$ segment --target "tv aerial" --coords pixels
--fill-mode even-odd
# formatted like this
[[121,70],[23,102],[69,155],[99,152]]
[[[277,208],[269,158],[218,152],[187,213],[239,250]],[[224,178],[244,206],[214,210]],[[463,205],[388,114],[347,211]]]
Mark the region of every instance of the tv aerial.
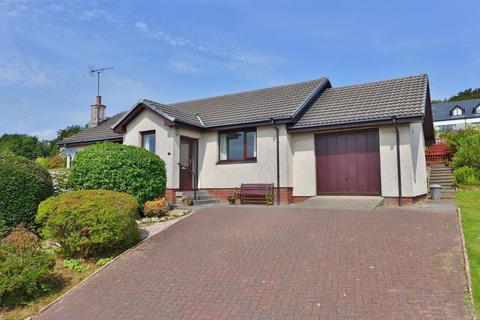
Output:
[[92,66],[89,69],[89,74],[93,77],[94,77],[96,73],[97,79],[97,96],[100,96],[100,74],[107,70],[113,69],[115,67],[112,67],[114,66],[101,68]]

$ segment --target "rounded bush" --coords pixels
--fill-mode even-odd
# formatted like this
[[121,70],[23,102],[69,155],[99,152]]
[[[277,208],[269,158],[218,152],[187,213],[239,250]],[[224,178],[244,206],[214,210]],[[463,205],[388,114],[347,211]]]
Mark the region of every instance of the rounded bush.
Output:
[[161,216],[168,212],[169,208],[168,202],[167,199],[163,197],[158,199],[145,202],[143,210],[144,215],[148,217],[159,216]]
[[461,167],[455,170],[454,175],[455,180],[455,184],[459,186],[473,186],[480,185],[480,172],[472,167],[466,166],[465,167]]
[[41,233],[45,238],[57,243],[60,247],[60,254],[68,258],[81,257],[88,257],[114,253],[119,250],[127,249],[139,240],[139,234],[136,222],[138,211],[138,204],[135,198],[129,194],[116,192],[108,190],[82,190],[65,193],[48,198],[39,205],[36,221],[42,225]]
[[70,187],[76,190],[87,189],[100,189],[111,190],[128,193],[134,196],[142,207],[145,202],[164,195],[166,186],[166,173],[164,161],[154,154],[142,148],[109,142],[92,145],[77,153],[70,176]]
[[21,303],[35,295],[41,293],[41,280],[45,278],[52,270],[55,264],[55,258],[54,254],[47,252],[40,247],[37,236],[24,227],[20,226],[12,230],[11,234],[0,242],[0,306],[7,306]]
[[2,154],[0,158],[0,224],[10,229],[21,223],[31,226],[34,222],[36,212],[40,202],[53,194],[53,186],[51,177],[47,170],[30,160],[18,156]]

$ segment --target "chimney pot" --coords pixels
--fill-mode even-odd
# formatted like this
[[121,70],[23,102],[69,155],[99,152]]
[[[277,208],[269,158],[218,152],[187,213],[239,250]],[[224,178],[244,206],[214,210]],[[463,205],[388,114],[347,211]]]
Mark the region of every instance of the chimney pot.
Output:
[[99,106],[102,104],[102,97],[100,96],[96,96],[96,105]]

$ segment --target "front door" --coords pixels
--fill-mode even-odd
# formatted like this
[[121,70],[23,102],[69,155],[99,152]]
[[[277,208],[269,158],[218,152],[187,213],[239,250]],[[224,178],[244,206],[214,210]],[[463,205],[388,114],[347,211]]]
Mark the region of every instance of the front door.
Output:
[[179,166],[180,174],[180,190],[185,191],[193,190],[195,181],[194,177],[197,173],[197,140],[191,138],[180,136],[180,162],[181,166]]

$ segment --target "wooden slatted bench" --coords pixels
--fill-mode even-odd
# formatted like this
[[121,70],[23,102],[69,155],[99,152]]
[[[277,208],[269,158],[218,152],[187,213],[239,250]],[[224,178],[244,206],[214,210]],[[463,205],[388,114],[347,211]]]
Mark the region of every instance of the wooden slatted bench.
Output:
[[241,204],[273,204],[273,194],[274,184],[246,184],[242,183],[240,189],[239,195]]

